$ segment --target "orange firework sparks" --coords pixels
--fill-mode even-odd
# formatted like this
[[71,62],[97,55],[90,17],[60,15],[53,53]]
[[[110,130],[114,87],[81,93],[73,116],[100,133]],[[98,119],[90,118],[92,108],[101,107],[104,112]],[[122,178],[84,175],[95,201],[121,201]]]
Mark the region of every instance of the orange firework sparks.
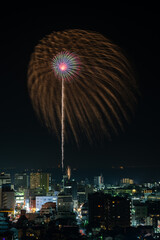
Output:
[[[132,73],[129,63],[119,47],[99,33],[76,29],[58,32],[54,32],[42,39],[36,47],[34,52],[31,57],[28,70],[28,87],[30,96],[35,110],[40,119],[44,122],[46,126],[54,131],[60,138],[61,126],[62,106],[61,102],[62,96],[62,82],[64,85],[64,104],[63,104],[65,120],[65,127],[64,131],[66,140],[73,136],[78,144],[79,136],[85,135],[91,142],[94,139],[99,139],[106,134],[110,139],[112,132],[117,134],[119,129],[124,129],[124,123],[129,120],[130,116],[134,111],[134,107],[136,103],[136,99],[137,85]],[[70,81],[66,81],[61,81],[51,66],[52,60],[62,52],[72,53],[76,55],[80,62],[80,70],[74,75]],[[62,71],[66,70],[66,65],[60,65]]]

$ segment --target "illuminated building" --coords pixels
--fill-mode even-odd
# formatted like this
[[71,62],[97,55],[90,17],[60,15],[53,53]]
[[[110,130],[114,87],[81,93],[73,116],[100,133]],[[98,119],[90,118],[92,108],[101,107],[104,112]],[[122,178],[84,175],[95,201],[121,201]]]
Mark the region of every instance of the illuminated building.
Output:
[[17,173],[14,175],[14,186],[17,191],[19,188],[27,188],[25,189],[29,188],[29,175],[28,175],[25,173],[19,173],[21,174]]
[[121,185],[124,186],[129,185],[133,185],[134,183],[133,179],[128,178],[124,178],[120,180]]
[[134,224],[132,225],[136,226],[141,225],[145,225],[147,217],[148,217],[148,209],[146,204],[144,203],[140,203],[140,202],[136,204],[135,203],[133,210],[134,208]]
[[81,212],[82,218],[83,221],[88,220],[88,202],[86,202],[86,204],[85,202],[81,208]]
[[[0,212],[0,233],[2,233],[8,230],[9,228],[9,218],[7,217],[7,213],[4,212]],[[3,239],[5,240],[5,238],[0,238]]]
[[25,202],[24,196],[24,192],[15,192],[15,204],[18,205],[16,204],[23,205],[24,205],[24,200]]
[[40,173],[30,173],[30,189],[33,189],[40,188]]
[[[63,187],[63,192],[64,190],[65,195],[72,195],[73,200],[77,200],[77,183],[74,179],[70,180],[68,175],[63,175],[62,183]],[[70,174],[69,166],[67,169],[69,172]]]
[[47,202],[43,205],[42,206],[40,211],[40,215],[44,215],[51,214],[55,213],[56,209],[56,202]]
[[30,196],[29,199],[29,208],[31,212],[35,212],[36,210],[36,200],[35,196]]
[[64,191],[64,193],[67,195],[72,195],[73,200],[77,200],[77,182],[74,180],[67,180],[64,185],[64,189],[63,187]]
[[43,173],[40,172],[36,173],[30,173],[30,189],[35,189],[39,188],[45,190],[46,194],[49,190],[50,180],[50,174],[48,173]]
[[58,211],[61,212],[73,212],[73,200],[71,195],[65,195],[64,193],[60,193],[58,196],[57,207],[58,205]]
[[88,198],[89,216],[89,222],[92,228],[102,228],[110,230],[114,229],[116,227],[120,227],[125,228],[130,226],[131,224],[131,204],[129,199],[120,197],[112,197],[111,195],[107,195],[101,192],[96,192],[98,193],[89,194]]
[[37,196],[35,197],[36,201],[36,211],[38,211],[42,208],[42,204],[43,206],[44,204],[49,202],[54,203],[56,203],[57,206],[57,196]]
[[68,179],[68,176],[67,175],[63,175],[62,183],[63,187],[62,185],[63,189],[63,191],[65,187]]
[[95,176],[94,179],[94,186],[99,189],[102,190],[100,189],[104,188],[104,180],[102,174],[99,176]]
[[11,178],[10,174],[5,174],[4,172],[0,174],[0,186],[7,184],[11,184]]
[[85,186],[80,184],[79,186],[78,184],[77,191],[77,196],[78,204],[80,205],[86,202],[86,197]]
[[15,194],[13,190],[12,191],[10,186],[3,185],[3,187],[1,189],[1,205],[0,207],[3,209],[7,209],[14,210],[15,206]]

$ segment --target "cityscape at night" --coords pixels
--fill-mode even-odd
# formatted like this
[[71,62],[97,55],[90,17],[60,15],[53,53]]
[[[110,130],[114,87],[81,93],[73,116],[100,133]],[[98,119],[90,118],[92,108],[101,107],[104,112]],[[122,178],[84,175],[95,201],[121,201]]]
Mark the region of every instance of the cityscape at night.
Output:
[[55,4],[33,7],[10,7],[4,6],[1,10],[0,20],[1,30],[1,68],[0,77],[1,81],[0,94],[1,113],[0,120],[0,240],[133,240],[149,240],[160,239],[160,140],[160,128],[159,59],[159,9],[152,5],[121,4],[101,5],[95,2],[90,6],[79,4]]

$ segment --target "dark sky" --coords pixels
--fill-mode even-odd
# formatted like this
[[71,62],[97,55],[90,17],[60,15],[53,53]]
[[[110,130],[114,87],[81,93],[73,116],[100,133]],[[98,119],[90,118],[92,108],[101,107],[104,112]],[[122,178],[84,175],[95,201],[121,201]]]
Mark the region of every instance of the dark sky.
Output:
[[74,145],[69,143],[65,145],[65,162],[73,167],[91,168],[106,168],[109,166],[123,166],[134,167],[141,166],[148,167],[152,166],[156,167],[160,167],[159,139],[160,131],[160,118],[159,105],[160,101],[159,88],[159,49],[160,39],[158,35],[159,31],[159,13],[156,7],[135,5],[115,5],[111,6],[101,5],[83,6],[79,4],[71,6],[58,4],[60,5],[43,6],[35,8],[9,8],[1,8],[1,26],[0,30],[1,38],[0,64],[1,68],[0,75],[0,104],[1,108],[0,125],[0,167],[56,167],[61,160],[60,144],[56,138],[50,134],[46,128],[42,127],[35,114],[32,108],[27,89],[27,69],[30,56],[39,40],[53,31],[75,28],[93,30],[99,32],[112,40],[122,48],[126,53],[134,69],[136,77],[139,83],[141,94],[135,115],[130,125],[126,127],[126,131],[118,136],[113,138],[112,142],[105,141],[101,146],[91,146],[88,144],[82,144],[79,149]]

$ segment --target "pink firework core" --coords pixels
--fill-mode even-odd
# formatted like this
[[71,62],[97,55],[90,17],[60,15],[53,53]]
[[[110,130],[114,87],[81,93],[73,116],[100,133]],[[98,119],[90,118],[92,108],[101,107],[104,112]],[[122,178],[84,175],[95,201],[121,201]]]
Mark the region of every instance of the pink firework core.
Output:
[[59,69],[62,71],[66,71],[67,69],[67,64],[65,63],[60,63],[59,65]]
[[75,54],[68,51],[63,51],[65,52],[61,52],[54,56],[51,63],[52,64],[51,66],[54,71],[55,75],[61,80],[70,80],[77,76],[79,72],[80,68],[80,62],[79,57]]

